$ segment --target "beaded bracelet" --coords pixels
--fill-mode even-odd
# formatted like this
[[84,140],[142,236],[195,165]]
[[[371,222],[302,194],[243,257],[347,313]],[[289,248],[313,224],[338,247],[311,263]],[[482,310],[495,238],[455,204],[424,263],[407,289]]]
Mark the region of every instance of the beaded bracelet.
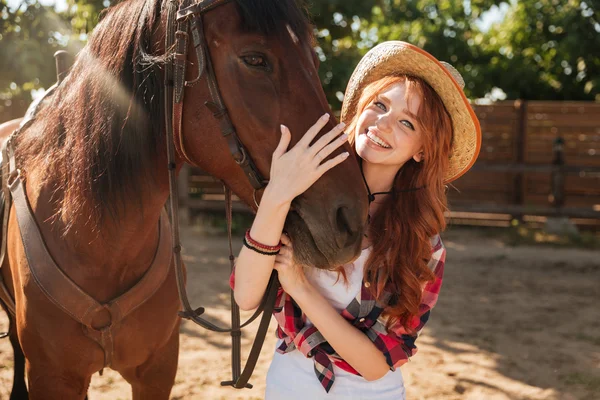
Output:
[[254,247],[264,251],[271,252],[280,250],[282,246],[282,244],[280,241],[277,245],[273,246],[263,244],[253,239],[250,235],[250,231],[248,228],[245,235],[245,239],[248,243]]
[[251,244],[247,242],[246,238],[244,238],[243,241],[244,246],[249,249],[260,254],[270,256],[277,256],[275,255],[279,254],[279,250],[275,251],[267,252],[269,251],[264,251],[251,245]]
[[282,247],[282,243],[280,242],[275,246],[266,245],[259,242],[253,239],[250,235],[250,230],[247,230],[243,241],[244,246],[260,254],[267,255],[277,255]]

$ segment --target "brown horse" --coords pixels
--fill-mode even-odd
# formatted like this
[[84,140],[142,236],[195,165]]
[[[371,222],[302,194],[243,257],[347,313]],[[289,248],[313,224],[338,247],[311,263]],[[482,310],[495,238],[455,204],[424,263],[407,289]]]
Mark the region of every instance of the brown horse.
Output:
[[[133,399],[167,399],[174,382],[178,358],[179,302],[171,258],[163,255],[167,223],[161,216],[169,193],[166,150],[163,74],[165,63],[172,61],[171,50],[164,46],[167,18],[163,0],[126,0],[107,10],[67,76],[30,123],[13,140],[16,165],[23,180],[30,210],[52,264],[77,287],[106,308],[88,315],[90,324],[85,326],[56,305],[56,298],[66,295],[58,290],[53,298],[38,285],[25,251],[29,238],[23,240],[15,206],[10,210],[7,253],[1,272],[16,305],[16,318],[11,321],[15,354],[25,354],[30,397],[34,399],[84,399],[92,375],[107,366],[119,372],[132,386]],[[218,6],[202,15],[203,29],[222,96],[240,138],[263,177],[268,177],[271,155],[280,138],[279,124],[287,124],[293,133],[292,146],[319,116],[330,111],[317,76],[317,61],[311,46],[311,28],[294,0],[217,0]],[[326,173],[311,189],[295,200],[286,226],[303,260],[327,268],[346,262],[358,254],[367,208],[367,198],[356,160],[351,159]],[[232,158],[218,122],[204,104],[210,95],[205,79],[186,88],[180,141],[176,142],[178,168],[187,160],[223,180],[246,204],[253,204],[253,189],[245,175]],[[167,275],[158,288],[119,322],[107,306],[135,287],[159,260]],[[104,347],[89,336],[91,330],[109,332],[113,350],[108,364]],[[185,79],[192,80],[198,72],[190,39]],[[20,380],[12,396],[26,396],[24,381]]]

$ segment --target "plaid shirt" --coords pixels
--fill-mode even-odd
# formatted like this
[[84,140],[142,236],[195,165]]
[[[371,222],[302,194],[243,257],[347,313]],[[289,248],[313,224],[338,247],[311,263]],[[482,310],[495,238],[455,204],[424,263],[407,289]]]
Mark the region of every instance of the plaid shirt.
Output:
[[[432,256],[427,266],[436,274],[434,281],[424,284],[422,302],[419,308],[419,315],[411,320],[408,325],[416,334],[411,334],[399,322],[391,326],[387,331],[385,327],[385,319],[381,315],[389,301],[391,293],[385,291],[379,302],[374,298],[367,287],[363,284],[357,296],[341,313],[344,318],[366,335],[383,354],[392,371],[407,362],[417,351],[415,344],[418,335],[429,318],[431,310],[437,301],[441,286],[444,268],[446,251],[440,238],[438,234],[432,238]],[[314,325],[306,325],[306,316],[290,296],[280,288],[277,297],[273,314],[279,324],[275,335],[283,341],[277,351],[284,354],[297,349],[307,357],[312,357],[314,361],[314,371],[325,390],[329,392],[335,380],[333,365],[356,375],[360,375],[353,367],[341,358],[329,344]],[[234,275],[232,274],[229,284],[233,287]]]

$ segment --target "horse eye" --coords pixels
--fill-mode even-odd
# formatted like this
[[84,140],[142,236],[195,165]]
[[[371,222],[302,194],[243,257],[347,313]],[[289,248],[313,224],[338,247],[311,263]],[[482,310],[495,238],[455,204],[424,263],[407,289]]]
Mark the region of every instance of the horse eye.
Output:
[[251,67],[266,68],[270,67],[263,56],[255,55],[248,55],[246,56],[242,56],[242,59],[245,64]]

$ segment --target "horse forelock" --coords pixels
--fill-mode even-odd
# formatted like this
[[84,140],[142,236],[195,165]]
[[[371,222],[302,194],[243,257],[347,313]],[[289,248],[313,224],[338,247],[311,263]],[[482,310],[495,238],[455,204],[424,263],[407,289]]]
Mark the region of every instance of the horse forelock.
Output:
[[266,36],[277,34],[288,34],[289,30],[293,31],[295,35],[310,43],[313,39],[312,26],[307,16],[307,8],[303,0],[278,0],[274,1],[256,0],[236,0],[240,10],[243,23],[246,29],[250,31],[255,31]]

